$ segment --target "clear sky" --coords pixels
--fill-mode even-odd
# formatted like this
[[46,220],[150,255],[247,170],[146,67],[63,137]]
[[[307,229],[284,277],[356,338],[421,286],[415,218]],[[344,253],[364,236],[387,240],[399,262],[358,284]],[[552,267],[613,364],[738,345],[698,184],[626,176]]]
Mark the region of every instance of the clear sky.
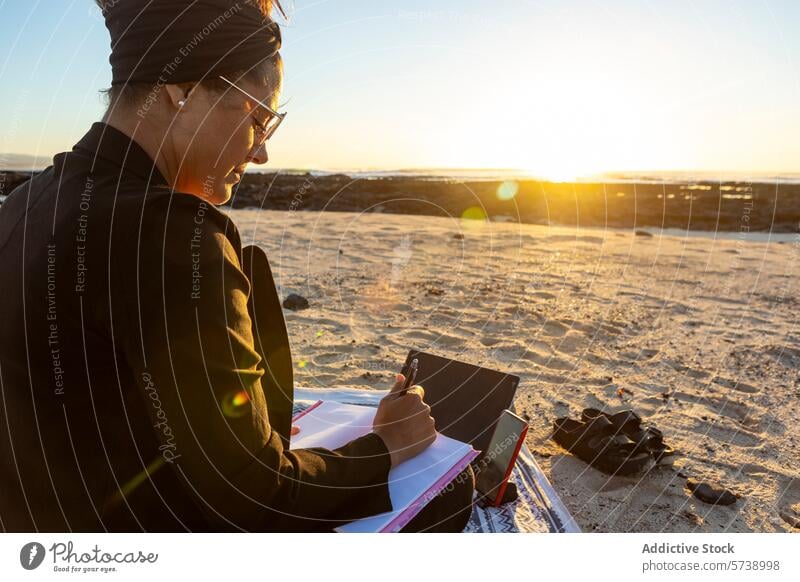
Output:
[[[800,3],[796,0],[392,0],[295,0],[292,22],[284,31],[286,121],[270,144],[271,166],[278,168],[520,168],[545,177],[565,178],[605,171],[684,170],[800,173]],[[0,152],[37,155],[42,159],[69,148],[103,112],[99,90],[110,84],[109,37],[93,0],[0,0]]]

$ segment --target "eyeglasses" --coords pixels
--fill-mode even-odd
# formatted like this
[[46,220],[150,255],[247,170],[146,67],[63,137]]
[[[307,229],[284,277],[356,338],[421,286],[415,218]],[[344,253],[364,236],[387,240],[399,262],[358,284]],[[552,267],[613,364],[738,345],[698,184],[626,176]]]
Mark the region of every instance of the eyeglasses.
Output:
[[287,113],[279,113],[262,101],[258,99],[223,76],[219,76],[219,78],[252,100],[269,113],[270,117],[264,125],[250,113],[254,124],[255,136],[255,142],[254,147],[259,147],[272,137],[277,129],[280,125],[285,117]]

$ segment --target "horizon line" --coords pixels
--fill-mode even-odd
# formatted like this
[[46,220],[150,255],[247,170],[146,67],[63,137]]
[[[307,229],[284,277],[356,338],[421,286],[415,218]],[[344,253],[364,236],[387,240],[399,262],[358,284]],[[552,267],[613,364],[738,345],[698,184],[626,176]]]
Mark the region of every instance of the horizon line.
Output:
[[[476,174],[489,175],[495,172],[499,177],[510,176],[548,181],[547,173],[528,169],[512,167],[450,167],[428,166],[406,167],[373,166],[355,167],[336,166],[322,167],[304,166],[266,167],[249,165],[245,173],[309,173],[314,172],[334,174],[367,174],[372,173],[388,175],[418,174],[445,177],[450,174]],[[632,178],[694,176],[746,177],[795,178],[800,177],[800,168],[793,170],[751,170],[710,168],[712,169],[654,169],[614,169],[574,176],[565,181],[583,181],[607,177]],[[0,152],[0,172],[38,172],[51,165],[53,156],[38,156],[31,154],[24,154]]]

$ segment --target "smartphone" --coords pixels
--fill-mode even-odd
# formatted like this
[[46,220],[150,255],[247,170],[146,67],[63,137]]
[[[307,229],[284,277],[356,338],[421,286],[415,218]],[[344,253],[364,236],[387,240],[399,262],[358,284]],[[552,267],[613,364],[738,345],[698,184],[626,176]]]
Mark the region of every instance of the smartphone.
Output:
[[488,504],[498,506],[502,500],[512,471],[521,447],[524,442],[528,428],[528,424],[525,420],[508,410],[504,410],[496,424],[489,446],[474,468],[476,475],[476,488]]

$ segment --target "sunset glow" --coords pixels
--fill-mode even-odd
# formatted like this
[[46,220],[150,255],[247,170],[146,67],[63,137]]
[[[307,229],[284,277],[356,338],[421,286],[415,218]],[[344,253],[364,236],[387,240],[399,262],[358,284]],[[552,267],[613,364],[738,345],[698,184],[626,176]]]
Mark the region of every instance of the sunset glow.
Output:
[[[800,86],[797,82],[800,42],[791,24],[800,20],[800,4],[795,2],[745,3],[649,3],[557,1],[509,3],[490,11],[483,2],[468,0],[432,9],[430,3],[415,1],[404,3],[319,3],[299,8],[284,33],[285,83],[281,100],[290,116],[269,147],[269,164],[251,170],[289,169],[378,170],[453,168],[517,168],[523,173],[559,182],[612,171],[799,172]],[[5,79],[26,79],[26,94],[9,91],[0,96],[0,105],[11,124],[0,136],[0,149],[14,165],[48,165],[53,154],[69,148],[104,110],[98,91],[109,86],[108,37],[101,18],[81,4],[53,12],[43,5],[12,3],[0,25],[0,46],[8,57],[2,73]],[[15,40],[21,34],[49,39],[46,47],[21,51]],[[65,43],[64,31],[84,30],[81,42]],[[73,114],[67,116],[54,113],[65,105]]]

